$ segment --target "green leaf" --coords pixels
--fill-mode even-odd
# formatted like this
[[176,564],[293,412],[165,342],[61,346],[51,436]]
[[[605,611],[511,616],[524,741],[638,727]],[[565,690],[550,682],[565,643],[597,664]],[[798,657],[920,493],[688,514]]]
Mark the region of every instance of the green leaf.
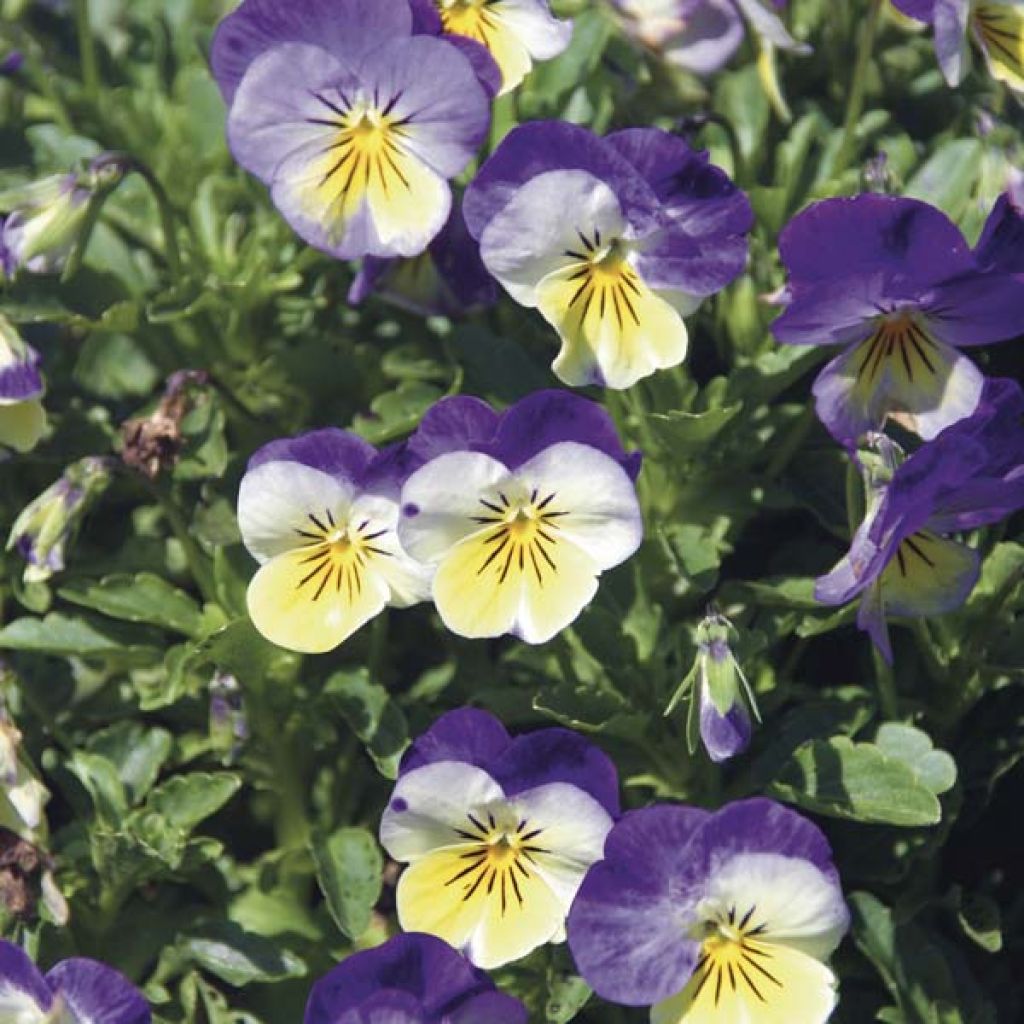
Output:
[[868,743],[856,743],[845,737],[834,737],[827,740],[814,740],[801,745],[781,770],[770,790],[778,798],[817,813],[856,821],[904,826],[937,825],[941,819],[941,809],[938,799],[905,762]]
[[155,782],[172,749],[173,737],[167,730],[159,728],[148,729],[138,722],[120,722],[94,735],[88,742],[89,751],[104,758],[115,766],[128,798],[130,805],[134,806],[147,794]]
[[547,1002],[544,1011],[546,1024],[567,1024],[574,1019],[586,1004],[592,995],[592,990],[582,978],[576,975],[559,975],[550,982]]
[[956,762],[946,751],[934,749],[931,738],[924,732],[911,726],[898,723],[885,723],[879,729],[875,739],[876,745],[889,756],[903,761],[912,771],[920,783],[936,795],[944,794],[955,785],[957,775]]
[[151,663],[159,657],[160,636],[110,622],[55,612],[42,618],[28,617],[15,620],[0,630],[0,648],[59,656],[106,657],[130,663]]
[[221,772],[217,773],[193,773],[172,777],[152,791],[147,801],[147,807],[160,815],[177,828],[190,832],[201,822],[221,809],[241,787],[241,779],[232,773]]
[[318,882],[332,917],[343,934],[352,941],[358,940],[369,926],[373,909],[380,897],[382,886],[383,858],[375,838],[365,828],[341,828],[329,836],[316,838],[312,843],[312,851]]
[[955,139],[943,144],[908,182],[904,195],[937,206],[955,220],[959,220],[966,210],[979,175],[985,151],[984,143],[976,139]]
[[656,437],[673,454],[686,454],[704,449],[742,409],[742,402],[737,402],[698,413],[676,411],[665,413],[652,413],[646,417]]
[[360,669],[337,672],[328,681],[324,689],[324,695],[333,702],[352,730],[362,741],[381,774],[390,779],[397,778],[398,763],[409,742],[407,726],[404,715],[383,687],[370,682],[367,669]]
[[958,894],[958,904],[957,917],[966,935],[981,948],[990,953],[998,953],[1003,947],[1001,912],[997,902],[984,893]]
[[278,943],[247,932],[235,923],[228,921],[217,921],[204,924],[193,930],[179,944],[181,950],[198,966],[231,985],[241,987],[255,982],[264,983],[305,976],[307,968],[304,962],[291,951],[279,948]]
[[192,598],[160,577],[149,573],[141,573],[136,575],[114,575],[98,580],[71,579],[58,590],[59,596],[72,603],[86,607],[117,619],[165,627],[190,636],[197,635],[202,623],[202,611]]

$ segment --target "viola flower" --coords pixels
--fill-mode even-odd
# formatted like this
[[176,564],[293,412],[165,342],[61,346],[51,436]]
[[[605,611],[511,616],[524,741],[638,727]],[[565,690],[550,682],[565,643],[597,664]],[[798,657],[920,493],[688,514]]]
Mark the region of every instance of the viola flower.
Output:
[[510,1024],[527,1024],[527,1009],[517,1000],[498,991],[488,977],[441,940],[431,935],[412,933],[395,936],[381,946],[353,953],[313,986],[305,1012],[304,1024],[335,1024],[347,1020],[392,1024]]
[[315,247],[339,258],[413,256],[421,252],[447,222],[452,203],[448,180],[468,166],[489,126],[489,95],[477,77],[473,62],[460,48],[440,38],[412,34],[412,15],[406,0],[311,0],[286,5],[269,0],[247,0],[220,25],[212,50],[213,71],[230,103],[228,138],[236,160],[269,186],[274,203],[300,236]]
[[1014,181],[1010,188],[998,198],[990,215],[987,219],[975,250],[975,256],[980,266],[986,270],[1024,276],[1024,174]]
[[894,6],[910,18],[933,26],[936,54],[940,68],[949,85],[955,88],[962,82],[970,67],[969,39],[973,39],[981,52],[991,76],[1018,92],[1024,92],[1024,9],[1017,0],[893,0]]
[[91,959],[73,958],[62,961],[44,975],[36,968],[23,950],[11,942],[0,940],[0,1019],[25,1024],[47,1024],[54,1021],[72,1021],[93,1024],[149,1024],[152,1012],[141,994],[120,972]]
[[600,574],[634,554],[642,539],[642,519],[633,484],[639,464],[623,452],[610,417],[596,404],[558,391],[543,391],[523,399],[500,416],[477,399],[451,398],[436,405],[408,446],[408,456],[425,461],[402,486],[399,538],[411,556],[435,569],[431,595],[447,628],[464,637],[480,638],[512,633],[531,644],[544,643],[575,619],[595,595]]
[[480,241],[483,263],[519,304],[538,309],[557,331],[563,344],[552,368],[569,385],[599,384],[622,390],[658,369],[678,365],[687,353],[687,331],[682,317],[741,273],[747,260],[746,234],[754,222],[747,197],[702,153],[692,151],[682,139],[656,129],[623,130],[601,139],[582,127],[560,122],[534,122],[517,127],[504,140],[467,189],[463,210],[470,233]]
[[33,449],[45,433],[47,421],[41,400],[44,390],[38,353],[22,339],[15,327],[0,313],[0,455],[8,449],[23,454]]
[[870,498],[868,513],[852,541],[850,550],[831,572],[817,581],[815,597],[824,604],[839,605],[861,596],[857,622],[891,664],[893,657],[886,622],[888,616],[931,617],[961,606],[979,579],[979,553],[946,535],[999,521],[1024,505],[1024,393],[1014,381],[997,379],[988,381],[975,414],[951,426],[893,470],[890,482],[880,484]]
[[482,264],[477,243],[468,233],[459,207],[455,206],[445,226],[423,253],[410,259],[365,258],[348,294],[348,303],[359,306],[370,294],[377,294],[394,305],[420,315],[457,317],[494,305],[498,298],[498,285]]
[[604,840],[619,812],[617,776],[611,760],[585,738],[564,728],[547,728],[512,739],[498,720],[486,712],[468,708],[444,714],[404,755],[397,784],[381,823],[381,842],[392,858],[408,865],[399,878],[396,899],[402,929],[435,934],[463,952],[478,967],[491,969],[518,959],[545,943],[565,941],[564,921],[586,870],[601,856]]
[[530,72],[535,61],[547,60],[558,56],[569,46],[573,29],[571,21],[562,21],[552,16],[548,0],[412,0],[413,9],[424,31],[441,31],[447,36],[468,38],[485,47],[501,70],[500,96],[516,88]]
[[89,200],[93,194],[93,187],[76,173],[51,176],[26,185],[6,190],[0,194],[0,215],[0,268],[5,276],[11,277],[22,267],[32,273],[53,273],[62,270],[85,220]]
[[843,346],[841,353],[820,372],[813,389],[819,418],[837,440],[852,447],[863,434],[880,429],[889,416],[927,440],[976,409],[984,381],[981,371],[958,349],[1010,339],[1024,331],[1024,282],[1005,272],[982,267],[957,227],[940,211],[920,201],[866,193],[852,198],[829,199],[813,204],[789,223],[780,239],[781,258],[789,273],[789,306],[771,327],[778,342],[790,344]]
[[629,1006],[651,1006],[651,1024],[795,1024],[824,1024],[836,1004],[835,977],[825,963],[848,929],[849,918],[827,840],[810,821],[770,800],[755,799],[732,803],[716,813],[680,806],[658,805],[626,814],[607,837],[604,859],[589,870],[571,911],[567,927],[570,947],[579,972],[602,998]]
[[696,750],[698,733],[711,760],[719,764],[743,752],[749,745],[752,733],[751,710],[760,720],[754,695],[728,641],[731,624],[724,616],[713,612],[698,625],[696,633],[697,657],[691,670],[672,698],[664,714],[669,715],[688,690],[693,689],[687,727],[687,735],[691,755]]
[[247,589],[247,606],[254,625],[269,641],[296,652],[319,653],[332,650],[388,605],[404,607],[424,599],[429,593],[428,573],[404,553],[396,534],[399,480],[389,459],[360,438],[338,429],[324,429],[264,446],[250,460],[239,489],[238,520],[244,544],[261,566]]

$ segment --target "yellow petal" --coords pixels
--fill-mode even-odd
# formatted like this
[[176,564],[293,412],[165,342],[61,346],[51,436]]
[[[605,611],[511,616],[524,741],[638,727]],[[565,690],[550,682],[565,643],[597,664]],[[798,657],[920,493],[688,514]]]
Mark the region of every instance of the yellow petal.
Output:
[[521,958],[556,935],[562,925],[565,912],[559,900],[528,864],[494,863],[470,843],[436,851],[412,863],[401,876],[397,891],[397,910],[403,930],[435,934],[466,954],[478,966],[488,970]]
[[528,643],[542,643],[573,621],[593,596],[597,586],[597,567],[593,560],[574,544],[544,528],[542,535],[518,533],[514,527],[501,526],[480,531],[460,542],[441,560],[432,589],[436,606],[447,627],[462,636],[474,638],[498,636],[514,630]]
[[708,943],[704,953],[710,953],[697,969],[686,988],[678,995],[651,1008],[651,1024],[825,1024],[836,1004],[834,976],[826,966],[808,955],[780,944],[757,943],[748,939],[745,943],[746,953],[740,954],[738,944],[723,942],[716,950]]
[[39,400],[30,400],[9,405],[0,405],[0,449],[8,448],[20,453],[26,453],[34,448],[46,431],[47,421],[44,408]]
[[686,357],[687,331],[683,320],[672,306],[653,292],[625,260],[610,256],[598,264],[574,263],[546,277],[538,287],[538,307],[559,334],[563,345],[553,365],[554,372],[567,384],[582,385],[600,382],[611,388],[624,389],[657,370],[677,365]]
[[1024,9],[988,2],[977,3],[974,12],[973,24],[975,35],[982,48],[991,74],[1014,90],[1024,92]]
[[308,549],[301,549],[276,556],[260,568],[248,587],[247,602],[250,616],[256,629],[269,640],[282,647],[304,653],[322,653],[333,649],[384,608],[388,598],[388,588],[377,572],[351,561],[343,565],[329,561],[312,561]]
[[902,542],[880,579],[883,600],[888,613],[896,615],[929,616],[946,613],[962,604],[977,578],[979,561],[978,553],[964,545],[926,531],[919,531]]

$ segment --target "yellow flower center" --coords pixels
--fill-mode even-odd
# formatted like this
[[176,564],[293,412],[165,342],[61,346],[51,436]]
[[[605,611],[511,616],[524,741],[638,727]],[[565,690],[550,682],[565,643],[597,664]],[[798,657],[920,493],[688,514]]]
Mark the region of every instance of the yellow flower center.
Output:
[[859,359],[856,370],[859,383],[870,387],[881,377],[886,369],[903,377],[908,384],[936,374],[938,361],[934,340],[920,324],[912,312],[902,311],[894,314],[887,314],[878,320],[875,330],[858,348]]
[[558,519],[566,514],[553,506],[557,495],[553,492],[542,497],[535,489],[530,495],[517,499],[501,492],[492,500],[479,499],[485,513],[474,518],[474,522],[493,529],[483,541],[487,551],[477,571],[478,577],[490,569],[498,575],[500,583],[504,583],[511,572],[532,570],[541,586],[547,573],[558,572],[552,553],[557,543]]
[[339,525],[332,510],[327,508],[321,515],[308,513],[309,525],[295,531],[304,540],[300,547],[309,552],[299,563],[309,569],[295,587],[300,590],[308,586],[315,588],[312,598],[315,602],[321,597],[333,580],[336,591],[346,590],[350,601],[362,591],[364,571],[374,557],[392,557],[374,542],[386,534],[388,530],[374,530],[368,521],[350,522]]
[[439,10],[444,31],[469,37],[487,45],[489,33],[495,30],[495,22],[492,13],[487,9],[494,5],[495,0],[439,0]]
[[640,321],[636,303],[642,294],[640,277],[628,260],[625,246],[618,239],[603,243],[600,231],[595,229],[593,238],[589,238],[581,232],[577,232],[581,245],[580,249],[567,250],[565,255],[576,261],[567,280],[577,286],[568,304],[584,323],[590,313],[595,313],[601,321],[613,313],[620,332],[627,322],[639,327]]

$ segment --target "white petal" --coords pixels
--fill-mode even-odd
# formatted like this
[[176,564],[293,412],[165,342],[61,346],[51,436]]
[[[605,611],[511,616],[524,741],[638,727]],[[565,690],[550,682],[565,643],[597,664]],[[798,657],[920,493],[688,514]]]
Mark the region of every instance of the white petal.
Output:
[[413,770],[399,779],[381,821],[380,841],[391,857],[400,862],[412,861],[437,849],[466,842],[457,832],[469,828],[468,815],[487,805],[505,799],[501,787],[483,769],[461,762],[445,761],[431,764]]
[[602,570],[619,564],[635,552],[641,543],[643,532],[642,518],[634,486],[628,475],[616,461],[593,447],[573,442],[562,442],[549,447],[519,468],[515,475],[529,490],[536,489],[542,500],[548,494],[555,495],[546,511],[565,513],[554,521],[558,531],[587,553]]
[[261,563],[301,545],[305,541],[299,530],[308,532],[317,528],[309,516],[316,516],[322,523],[329,510],[339,524],[347,520],[354,495],[354,489],[328,474],[296,462],[282,460],[266,463],[245,474],[240,486],[238,502],[238,521],[243,540],[250,553]]
[[568,47],[572,37],[572,22],[555,19],[548,9],[548,4],[539,0],[499,0],[493,11],[496,18],[510,27],[534,59],[548,59],[558,56]]
[[510,481],[509,471],[504,465],[489,456],[472,452],[455,452],[439,456],[412,474],[403,487],[401,498],[401,517],[398,528],[398,536],[403,547],[410,556],[424,563],[436,562],[457,543],[482,527],[472,519],[488,512],[479,499]]

